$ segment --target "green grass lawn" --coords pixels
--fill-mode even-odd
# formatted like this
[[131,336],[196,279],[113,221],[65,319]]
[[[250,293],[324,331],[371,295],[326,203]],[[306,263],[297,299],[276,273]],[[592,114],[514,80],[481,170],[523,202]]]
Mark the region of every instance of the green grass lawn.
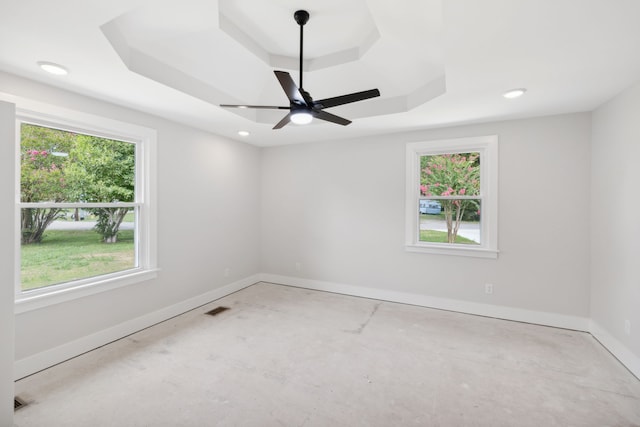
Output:
[[28,290],[79,279],[86,278],[133,268],[135,263],[133,230],[123,230],[118,233],[118,242],[114,244],[107,244],[103,243],[99,234],[92,230],[51,230],[45,232],[42,244],[21,245],[21,281],[23,290]]
[[[420,230],[420,242],[444,243],[448,243],[447,232],[438,231],[432,230]],[[455,238],[455,243],[464,244],[469,244],[478,245],[478,243],[472,240],[463,237],[459,235]]]

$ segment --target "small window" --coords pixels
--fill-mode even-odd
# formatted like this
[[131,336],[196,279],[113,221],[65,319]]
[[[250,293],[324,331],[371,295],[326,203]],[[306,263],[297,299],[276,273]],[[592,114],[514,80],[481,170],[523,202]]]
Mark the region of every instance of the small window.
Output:
[[16,288],[16,302],[21,303],[71,293],[79,289],[90,293],[130,282],[132,278],[145,278],[143,273],[155,270],[152,204],[149,196],[152,177],[150,156],[155,132],[148,130],[136,137],[125,132],[98,130],[89,126],[80,127],[63,120],[59,122],[42,121],[35,117],[25,116],[18,119],[19,191],[19,278]]
[[413,143],[407,145],[407,187],[406,200],[407,218],[406,241],[407,250],[420,252],[450,254],[485,257],[497,257],[497,136]]

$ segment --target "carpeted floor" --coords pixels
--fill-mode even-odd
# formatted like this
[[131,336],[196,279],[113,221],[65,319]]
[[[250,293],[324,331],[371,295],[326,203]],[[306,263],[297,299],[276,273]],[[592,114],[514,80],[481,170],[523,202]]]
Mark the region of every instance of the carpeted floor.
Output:
[[[15,412],[15,425],[20,427],[125,426],[573,426],[640,426],[640,382],[588,334],[578,332],[269,284],[261,283],[15,383],[17,394],[29,404]],[[230,308],[213,316],[204,314],[220,305]]]

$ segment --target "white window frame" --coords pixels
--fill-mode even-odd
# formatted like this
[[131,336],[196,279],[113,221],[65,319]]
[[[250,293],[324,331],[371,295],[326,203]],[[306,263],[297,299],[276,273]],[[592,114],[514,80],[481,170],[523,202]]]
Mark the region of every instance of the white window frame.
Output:
[[[157,276],[157,242],[156,158],[157,132],[153,129],[79,112],[63,109],[56,109],[52,107],[51,111],[33,111],[21,109],[16,110],[16,153],[20,153],[21,124],[24,123],[134,143],[136,155],[135,185],[136,193],[134,202],[126,203],[22,203],[20,199],[20,159],[16,154],[15,213],[16,222],[15,227],[15,313],[25,312],[152,279]],[[21,268],[20,209],[25,208],[45,208],[54,206],[64,208],[91,207],[134,207],[136,211],[136,267],[118,272],[57,284],[22,292],[20,274]]]
[[[498,137],[494,135],[418,142],[406,144],[406,217],[405,250],[411,252],[490,258],[497,258],[498,254],[498,170]],[[473,245],[425,242],[419,241],[419,198],[425,198],[420,196],[420,156],[462,153],[476,152],[480,154],[480,197],[471,197],[481,199],[481,245]],[[463,197],[451,197],[458,199]]]

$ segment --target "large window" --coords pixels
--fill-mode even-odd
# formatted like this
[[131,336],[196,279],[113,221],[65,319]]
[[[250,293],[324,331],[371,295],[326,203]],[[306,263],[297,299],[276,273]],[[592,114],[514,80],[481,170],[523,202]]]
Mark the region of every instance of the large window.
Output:
[[97,292],[152,277],[155,273],[154,221],[155,217],[152,192],[155,131],[86,115],[83,123],[63,118],[54,120],[31,113],[26,113],[18,117],[18,172],[17,183],[19,222],[17,235],[19,274],[16,285],[17,306],[26,309]]
[[407,186],[406,201],[407,217],[406,240],[407,250],[421,252],[486,257],[497,257],[497,136],[470,138],[412,143],[407,145]]

